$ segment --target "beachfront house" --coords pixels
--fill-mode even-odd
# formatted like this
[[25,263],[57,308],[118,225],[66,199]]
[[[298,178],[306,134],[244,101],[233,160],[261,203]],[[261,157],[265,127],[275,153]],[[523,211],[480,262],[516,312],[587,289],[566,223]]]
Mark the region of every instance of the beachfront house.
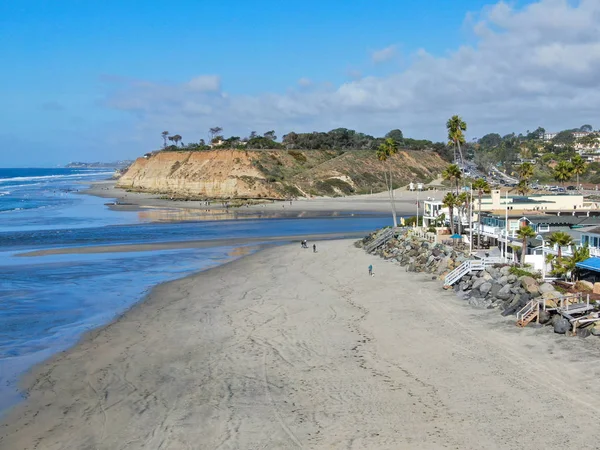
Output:
[[[432,199],[428,199],[423,202],[423,226],[427,227],[434,226],[439,220],[443,213],[443,202],[439,200]],[[445,216],[447,217],[447,213]]]

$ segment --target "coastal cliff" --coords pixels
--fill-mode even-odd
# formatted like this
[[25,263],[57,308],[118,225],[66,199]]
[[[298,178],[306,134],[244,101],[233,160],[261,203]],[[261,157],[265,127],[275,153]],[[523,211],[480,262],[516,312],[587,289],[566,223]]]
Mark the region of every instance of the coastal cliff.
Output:
[[[118,181],[117,186],[124,189],[169,195],[179,198],[261,198],[278,199],[306,196],[340,196],[385,190],[384,173],[387,166],[377,160],[373,151],[297,150],[211,150],[207,151],[162,151],[137,159]],[[390,159],[395,185],[400,186],[412,181],[427,182],[438,176],[447,163],[435,152],[404,150]]]

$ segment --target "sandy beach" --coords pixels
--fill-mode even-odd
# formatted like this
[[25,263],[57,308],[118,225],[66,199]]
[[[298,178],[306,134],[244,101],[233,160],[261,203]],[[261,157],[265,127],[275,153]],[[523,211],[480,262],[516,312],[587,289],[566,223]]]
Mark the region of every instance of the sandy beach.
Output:
[[[0,449],[144,449],[344,448],[349,449],[515,449],[597,448],[594,424],[599,415],[600,391],[597,387],[600,349],[590,340],[554,336],[545,330],[517,329],[512,319],[501,319],[493,311],[472,309],[431,279],[407,272],[353,247],[350,240],[318,242],[318,253],[292,246],[272,248],[206,272],[155,287],[151,294],[117,321],[90,334],[74,348],[37,367],[23,382],[30,397],[7,416],[0,430]],[[375,277],[367,276],[367,265],[374,264]]]
[[[309,217],[333,215],[344,213],[390,213],[390,203],[387,191],[368,195],[358,195],[333,198],[329,197],[303,198],[295,200],[291,203],[280,201],[238,208],[230,208],[228,214],[246,215],[250,216],[258,214],[267,215],[271,217]],[[81,193],[112,199],[116,199],[119,204],[110,207],[119,210],[136,211],[154,209],[176,209],[199,213],[200,211],[213,220],[222,219],[223,207],[218,201],[214,201],[209,207],[198,201],[186,201],[170,200],[158,194],[128,192],[115,187],[115,181],[110,180],[102,182],[97,182]],[[414,216],[417,212],[417,198],[422,202],[429,197],[442,199],[446,191],[435,191],[413,192],[398,188],[395,192],[395,200],[398,216]],[[174,217],[178,220],[183,220],[187,218],[181,215]],[[197,218],[192,214],[189,219]]]

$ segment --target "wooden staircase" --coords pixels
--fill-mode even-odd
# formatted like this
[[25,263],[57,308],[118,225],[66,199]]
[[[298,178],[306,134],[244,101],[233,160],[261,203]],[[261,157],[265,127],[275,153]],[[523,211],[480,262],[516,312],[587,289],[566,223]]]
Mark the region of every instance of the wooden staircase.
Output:
[[394,237],[396,230],[395,228],[389,228],[378,236],[371,242],[364,247],[364,249],[367,253],[371,253],[374,250],[383,245],[387,242]]
[[461,265],[448,274],[445,278],[444,282],[444,286],[451,286],[461,279],[465,275],[475,271],[481,271],[490,266],[499,263],[503,261],[499,258],[486,258],[482,259],[478,259],[468,260],[464,261]]
[[523,328],[533,321],[539,318],[540,304],[537,299],[532,300],[520,310],[517,314],[517,326]]

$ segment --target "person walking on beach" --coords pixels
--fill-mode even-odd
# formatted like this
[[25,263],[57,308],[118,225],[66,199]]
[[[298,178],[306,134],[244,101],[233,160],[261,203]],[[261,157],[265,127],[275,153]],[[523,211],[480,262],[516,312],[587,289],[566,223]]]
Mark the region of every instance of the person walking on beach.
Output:
[[369,276],[373,276],[373,266],[371,265],[370,264],[368,268],[369,274]]
[[316,244],[313,244],[313,253],[316,253],[317,251]]

